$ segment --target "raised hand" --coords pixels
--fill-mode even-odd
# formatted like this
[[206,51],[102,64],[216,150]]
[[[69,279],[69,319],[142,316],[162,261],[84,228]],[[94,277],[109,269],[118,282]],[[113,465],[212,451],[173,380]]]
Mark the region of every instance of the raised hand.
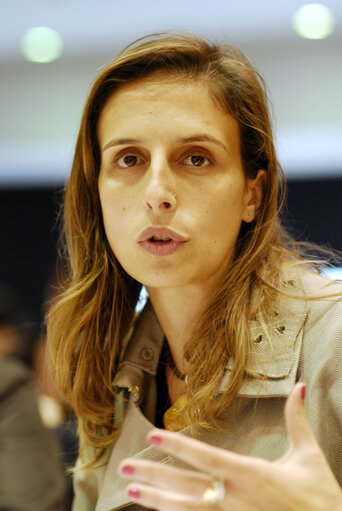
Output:
[[145,507],[165,511],[199,511],[211,505],[213,510],[239,511],[342,511],[342,491],[331,470],[323,453],[313,435],[305,413],[304,403],[305,387],[302,383],[297,383],[290,395],[285,406],[285,418],[289,441],[289,449],[283,457],[273,463],[262,459],[239,455],[229,451],[211,446],[183,435],[163,430],[153,430],[148,437],[148,442],[159,449],[191,464],[202,472],[180,470],[166,465],[143,460],[127,459],[121,463],[118,470],[120,475],[135,480],[127,486],[127,493],[131,500]]

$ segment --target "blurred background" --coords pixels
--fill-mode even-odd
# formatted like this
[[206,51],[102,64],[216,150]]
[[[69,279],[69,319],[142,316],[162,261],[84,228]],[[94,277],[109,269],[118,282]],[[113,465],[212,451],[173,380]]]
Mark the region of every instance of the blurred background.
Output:
[[149,33],[171,29],[193,31],[216,40],[229,42],[242,48],[256,65],[267,82],[274,111],[275,131],[280,160],[288,180],[288,198],[287,221],[300,236],[342,250],[341,204],[342,189],[342,0],[325,0],[323,4],[308,4],[298,0],[275,1],[265,0],[210,0],[96,0],[0,0],[0,68],[1,72],[0,125],[0,281],[16,290],[25,309],[30,312],[33,321],[39,326],[42,318],[42,303],[47,291],[47,283],[54,272],[58,231],[56,221],[62,190],[70,169],[80,116],[89,86],[101,67],[129,42]]

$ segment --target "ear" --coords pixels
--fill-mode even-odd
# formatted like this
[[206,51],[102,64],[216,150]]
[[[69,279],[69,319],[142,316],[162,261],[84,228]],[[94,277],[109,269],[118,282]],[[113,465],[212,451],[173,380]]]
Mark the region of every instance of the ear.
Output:
[[253,222],[256,218],[260,209],[263,199],[264,195],[264,191],[267,179],[267,175],[266,170],[260,169],[257,175],[254,179],[247,179],[246,190],[246,204],[242,219],[244,221],[247,223]]

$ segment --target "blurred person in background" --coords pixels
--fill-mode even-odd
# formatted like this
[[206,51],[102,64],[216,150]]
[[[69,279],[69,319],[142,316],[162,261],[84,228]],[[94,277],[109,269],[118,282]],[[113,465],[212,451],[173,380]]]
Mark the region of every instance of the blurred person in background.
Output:
[[31,369],[26,362],[30,358],[25,341],[25,328],[22,324],[22,318],[13,291],[7,287],[0,285],[0,511],[66,511],[66,490],[59,445],[55,434],[44,426],[39,412],[37,394]]
[[[63,462],[67,488],[67,509],[71,509],[74,493],[73,495],[72,475],[69,471],[74,465],[77,458],[78,450],[77,423],[75,415],[72,409],[62,394],[57,388],[51,376],[46,349],[47,347],[45,330],[43,329],[35,341],[32,358],[32,362],[34,371],[34,378],[38,394],[39,410],[44,423],[49,429],[53,429],[59,439],[61,458]],[[46,298],[44,302],[49,300],[53,296],[56,284],[54,275],[48,285]]]
[[[77,413],[81,447],[75,474],[74,511],[159,509],[163,511],[198,511],[211,506],[214,511],[342,511],[342,286],[319,275],[316,258],[305,256],[280,223],[278,201],[282,202],[281,173],[276,155],[263,80],[240,50],[228,45],[216,45],[197,36],[166,34],[141,40],[127,48],[99,74],[90,91],[83,113],[71,174],[65,193],[64,224],[69,270],[63,289],[48,314],[48,335],[53,373],[59,386]],[[134,313],[143,284],[150,297],[141,314]]]
[[43,423],[47,428],[53,430],[59,441],[59,452],[65,478],[67,490],[67,510],[71,509],[74,494],[73,492],[72,477],[70,470],[74,465],[77,458],[78,448],[77,425],[75,415],[69,404],[58,390],[52,378],[48,365],[46,353],[46,342],[45,333],[43,332],[34,344],[33,356],[34,382],[37,390],[39,410]]

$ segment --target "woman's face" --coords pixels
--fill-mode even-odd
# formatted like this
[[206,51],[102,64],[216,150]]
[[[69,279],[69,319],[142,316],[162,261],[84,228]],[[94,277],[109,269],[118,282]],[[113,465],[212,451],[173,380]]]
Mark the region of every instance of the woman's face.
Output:
[[101,152],[101,165],[99,179],[99,192],[106,235],[113,252],[127,273],[148,287],[155,288],[193,285],[211,289],[216,285],[232,256],[242,221],[251,222],[254,218],[254,206],[250,204],[253,197],[253,181],[246,179],[242,166],[238,125],[233,118],[215,105],[204,84],[180,78],[154,76],[124,85],[110,97],[99,118],[98,135]]

